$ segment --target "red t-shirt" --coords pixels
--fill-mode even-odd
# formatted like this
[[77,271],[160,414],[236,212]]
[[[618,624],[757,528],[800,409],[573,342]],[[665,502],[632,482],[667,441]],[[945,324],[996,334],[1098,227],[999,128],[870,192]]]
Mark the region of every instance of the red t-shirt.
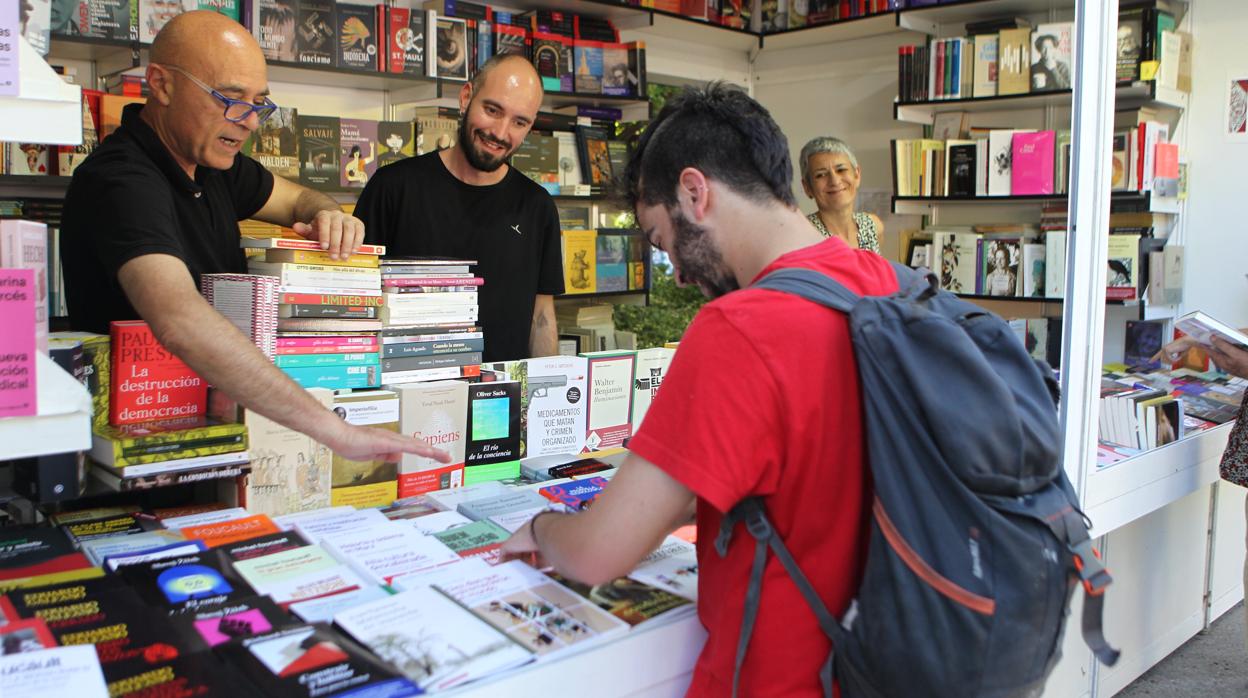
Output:
[[[723,513],[748,495],[764,495],[770,519],[829,608],[839,617],[846,609],[859,582],[863,560],[868,495],[858,378],[845,315],[785,293],[745,289],[711,302],[699,313],[683,337],[669,372],[630,448],[692,490],[698,498],[699,617],[709,633],[688,696],[730,696],[735,657],[755,541],[738,525],[727,557],[721,558],[713,547]],[[820,696],[818,670],[831,648],[810,609],[773,554],[767,561],[758,618],[740,680],[742,696]],[[836,237],[778,258],[759,275],[784,267],[805,267],[828,273],[857,294],[884,295],[898,290],[890,264],[876,254],[852,249]]]

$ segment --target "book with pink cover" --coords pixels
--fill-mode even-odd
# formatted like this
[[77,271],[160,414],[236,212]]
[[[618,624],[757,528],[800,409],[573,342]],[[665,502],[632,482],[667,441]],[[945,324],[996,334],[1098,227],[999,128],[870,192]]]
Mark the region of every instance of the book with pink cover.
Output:
[[0,220],[0,268],[25,268],[35,271],[34,295],[36,317],[35,336],[37,350],[48,353],[48,318],[49,314],[48,291],[48,231],[45,223],[25,220]]
[[36,368],[36,325],[37,284],[35,269],[0,268],[0,334],[0,418],[33,415],[37,413]]
[[1016,133],[1013,138],[1012,151],[1011,193],[1015,196],[1054,194],[1055,136],[1055,131],[1039,131],[1031,133]]

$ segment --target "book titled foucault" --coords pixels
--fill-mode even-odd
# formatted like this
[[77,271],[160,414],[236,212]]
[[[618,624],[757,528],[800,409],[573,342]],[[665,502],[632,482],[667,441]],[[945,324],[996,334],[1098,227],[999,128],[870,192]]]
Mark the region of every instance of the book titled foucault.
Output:
[[160,343],[144,321],[114,321],[111,325],[112,361],[111,380],[110,423],[118,425],[198,416],[206,414],[207,384],[182,361]]

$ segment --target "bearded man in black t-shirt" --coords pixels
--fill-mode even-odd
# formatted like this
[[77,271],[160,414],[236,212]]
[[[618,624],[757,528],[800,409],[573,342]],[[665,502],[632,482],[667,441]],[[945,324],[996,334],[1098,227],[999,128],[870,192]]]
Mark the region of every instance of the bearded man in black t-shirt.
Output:
[[367,242],[387,245],[388,254],[400,256],[439,256],[478,261],[475,272],[485,280],[480,292],[480,324],[484,333],[486,362],[557,354],[557,338],[553,297],[563,291],[558,212],[550,195],[540,186],[510,166],[507,161],[531,130],[543,97],[539,74],[522,56],[499,56],[490,60],[460,94],[461,121],[456,146],[380,168],[363,190],[354,213],[364,222]]

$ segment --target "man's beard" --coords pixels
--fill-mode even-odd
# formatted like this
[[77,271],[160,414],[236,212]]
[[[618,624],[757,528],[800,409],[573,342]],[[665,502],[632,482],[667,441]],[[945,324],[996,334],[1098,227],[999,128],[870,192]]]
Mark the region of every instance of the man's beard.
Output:
[[477,131],[484,140],[500,144],[504,149],[504,153],[496,157],[479,150],[469,131],[466,114],[460,121],[458,132],[458,143],[466,159],[473,168],[483,172],[495,172],[504,164],[513,151],[509,149],[509,144],[493,139],[487,134]]
[[705,228],[698,226],[687,219],[679,211],[671,217],[674,233],[672,255],[679,265],[683,282],[697,284],[707,298],[717,298],[740,288],[738,281],[728,269],[718,248],[711,242]]

